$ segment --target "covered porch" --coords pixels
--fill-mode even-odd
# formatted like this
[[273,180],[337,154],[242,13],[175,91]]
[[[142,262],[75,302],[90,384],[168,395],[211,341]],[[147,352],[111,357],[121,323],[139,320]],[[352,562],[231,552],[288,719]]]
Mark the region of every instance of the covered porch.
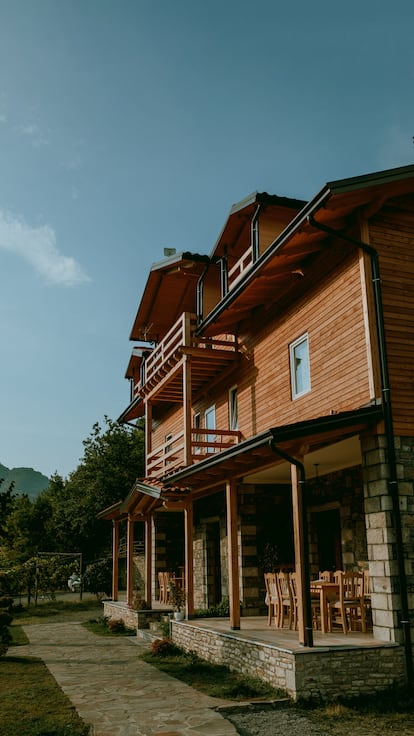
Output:
[[[305,647],[299,643],[297,631],[269,626],[266,616],[242,616],[239,630],[231,630],[229,618],[196,618],[179,622],[170,619],[171,634],[175,643],[187,651],[194,651],[203,659],[219,664],[224,664],[247,675],[259,678],[284,691],[294,700],[333,700],[341,697],[373,693],[403,683],[405,679],[404,654],[401,645],[377,641],[372,633],[352,632],[345,637],[340,631],[324,634],[318,630],[314,631],[313,647]],[[151,610],[132,611],[125,601],[126,593],[121,593],[118,602],[104,601],[104,615],[124,620],[131,627],[136,625],[137,636],[148,641],[162,636],[155,623],[171,611],[169,607],[153,601]]]
[[[157,565],[154,519],[170,511],[181,512],[184,543],[183,565],[188,599],[185,623],[172,622],[172,635],[177,644],[204,657],[245,671],[284,689],[295,698],[335,697],[379,690],[404,680],[407,655],[397,618],[398,600],[392,587],[392,576],[396,577],[397,568],[387,536],[393,536],[388,516],[374,511],[382,495],[388,504],[387,489],[376,482],[376,474],[382,477],[385,467],[378,462],[382,409],[377,404],[357,410],[272,429],[160,480],[137,482],[129,497],[113,513],[114,529],[124,517],[132,541],[134,523],[141,521],[145,526],[146,600],[152,600],[153,615],[157,609],[156,579]],[[311,580],[318,576],[318,550],[312,536],[312,518],[327,511],[331,519],[334,509],[348,525],[341,549],[343,568],[351,569],[361,560],[370,569],[373,631],[365,635],[361,631],[324,633],[313,626],[311,606]],[[260,527],[254,524],[259,505],[278,495],[290,510],[291,559],[298,579],[298,612],[296,629],[269,627],[264,598],[263,568],[259,559]],[[221,595],[229,598],[229,618],[195,618],[199,608],[208,608],[208,556],[202,549],[214,542],[213,525],[217,532],[216,536]],[[357,512],[348,504],[354,488],[341,485],[336,493],[335,507],[322,487],[310,493],[312,477],[318,479],[318,466],[342,473],[343,484],[346,469],[358,468],[359,491]],[[365,548],[360,557],[352,540],[356,523],[365,539]],[[127,593],[128,604],[132,601],[133,584],[131,579]],[[276,518],[268,513],[271,527]]]

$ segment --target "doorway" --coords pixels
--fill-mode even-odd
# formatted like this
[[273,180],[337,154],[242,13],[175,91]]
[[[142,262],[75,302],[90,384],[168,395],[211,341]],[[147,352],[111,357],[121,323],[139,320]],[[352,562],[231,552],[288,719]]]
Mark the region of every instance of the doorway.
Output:
[[343,569],[342,560],[341,537],[340,508],[334,508],[327,510],[322,510],[313,513],[313,526],[316,534],[318,555],[318,563],[320,571],[327,570],[333,571]]
[[221,570],[220,547],[220,525],[218,521],[216,522],[208,522],[206,530],[206,552],[207,574],[207,603],[208,607],[217,606],[221,601]]

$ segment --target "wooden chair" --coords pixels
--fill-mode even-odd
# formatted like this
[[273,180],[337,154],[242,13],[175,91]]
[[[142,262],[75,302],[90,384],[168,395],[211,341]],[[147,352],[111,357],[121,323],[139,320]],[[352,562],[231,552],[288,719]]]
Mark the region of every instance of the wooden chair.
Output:
[[326,571],[321,571],[320,570],[318,579],[321,580],[323,580],[327,582],[333,582],[333,574],[331,571],[325,570]]
[[166,593],[164,576],[164,572],[158,572],[159,594],[159,602],[164,604],[165,602],[166,604]]
[[279,587],[280,599],[279,624],[280,629],[284,626],[285,618],[287,618],[289,628],[292,628],[294,617],[294,605],[292,597],[291,586],[289,582],[289,573],[281,572],[276,574]]
[[292,628],[296,630],[298,625],[298,606],[297,585],[297,581],[296,572],[288,573],[288,580],[291,594],[292,616],[293,616],[292,623]]
[[266,598],[265,600],[268,607],[268,625],[270,626],[273,619],[276,626],[279,626],[280,608],[280,597],[276,573],[265,573],[264,576],[266,588]]
[[362,632],[366,632],[366,615],[364,595],[364,575],[360,572],[345,572],[339,571],[334,574],[335,580],[339,586],[339,598],[328,602],[328,631],[332,632],[332,624],[334,619],[342,624],[343,633],[346,634],[353,629],[353,627],[360,624]]

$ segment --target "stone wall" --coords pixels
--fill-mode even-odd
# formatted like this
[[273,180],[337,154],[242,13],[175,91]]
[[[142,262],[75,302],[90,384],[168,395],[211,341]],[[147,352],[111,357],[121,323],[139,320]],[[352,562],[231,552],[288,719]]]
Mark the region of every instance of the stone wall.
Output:
[[103,615],[110,620],[118,620],[123,621],[127,629],[148,629],[152,623],[158,622],[168,611],[150,610],[142,610],[138,611],[129,608],[125,602],[103,601]]
[[338,647],[332,648],[328,647],[290,651],[268,644],[244,640],[240,635],[219,633],[184,622],[172,622],[172,637],[174,642],[186,651],[194,651],[202,658],[218,664],[224,664],[234,670],[250,676],[257,677],[286,692],[295,700],[317,700],[321,698],[328,700],[380,692],[394,685],[402,685],[405,681],[404,653],[401,646],[384,644],[362,648]]
[[[367,435],[361,438],[364,461],[364,481],[366,520],[374,636],[384,641],[402,641],[400,587],[393,505],[389,487],[389,474],[386,437],[382,436]],[[414,492],[413,488],[414,466],[414,438],[396,437],[395,442],[397,469],[399,502],[404,550],[404,559],[410,615],[414,615]]]

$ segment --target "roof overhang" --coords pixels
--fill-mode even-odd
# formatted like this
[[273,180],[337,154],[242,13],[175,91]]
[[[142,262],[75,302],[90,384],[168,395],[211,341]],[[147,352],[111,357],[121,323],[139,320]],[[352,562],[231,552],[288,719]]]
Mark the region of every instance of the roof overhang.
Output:
[[[316,196],[301,209],[256,262],[207,316],[197,330],[198,334],[211,335],[226,331],[236,331],[239,323],[251,314],[253,308],[280,303],[286,308],[286,303],[297,294],[304,291],[320,274],[319,256],[333,258],[331,237],[313,227],[310,221],[311,217],[337,231],[346,229],[351,214],[357,211],[368,218],[386,204],[399,197],[414,193],[414,165],[327,183]],[[349,246],[342,245],[344,252],[349,252]],[[340,252],[336,242],[335,251]]]
[[196,309],[196,284],[210,260],[208,256],[184,252],[169,257],[153,265],[150,272],[134,322],[129,339],[151,342],[159,342],[184,311],[194,313]]
[[125,517],[121,510],[123,502],[119,501],[104,509],[97,514],[97,518],[107,520],[120,520]]
[[228,217],[214,246],[211,253],[211,258],[215,258],[223,256],[229,243],[233,243],[244,226],[244,224],[250,222],[258,206],[262,208],[269,206],[277,207],[283,210],[292,211],[292,216],[303,208],[306,202],[302,200],[274,195],[266,193],[253,192],[241,201],[232,205]]
[[145,406],[141,397],[142,396],[137,396],[126,408],[118,418],[117,420],[119,424],[124,424],[143,417],[145,413]]

